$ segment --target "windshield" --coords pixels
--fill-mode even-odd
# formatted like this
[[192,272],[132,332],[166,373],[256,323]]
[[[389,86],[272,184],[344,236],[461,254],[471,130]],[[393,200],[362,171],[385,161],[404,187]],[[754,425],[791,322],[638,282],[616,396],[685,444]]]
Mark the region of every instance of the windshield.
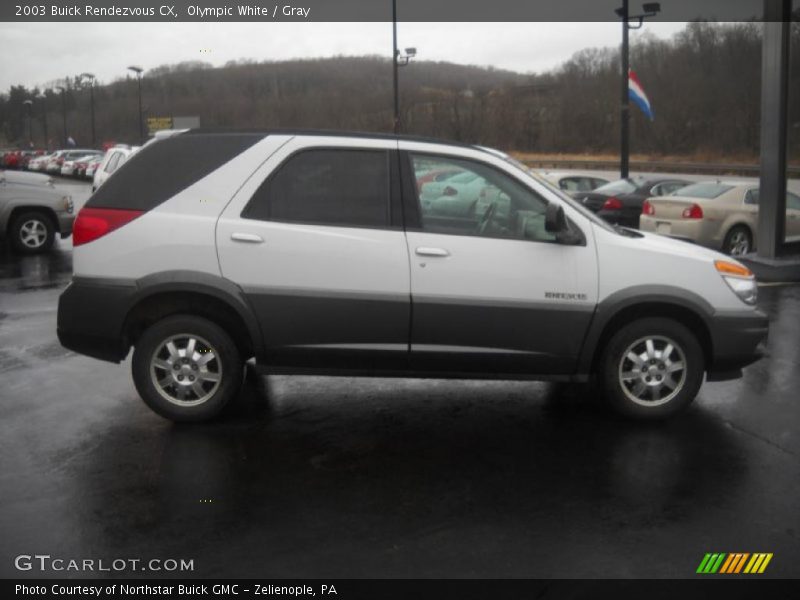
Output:
[[619,180],[608,183],[597,188],[593,191],[600,193],[619,194],[625,194],[634,192],[638,187],[629,179],[621,179]]
[[492,153],[500,157],[506,162],[516,168],[528,177],[541,184],[557,195],[571,207],[593,223],[598,225],[609,231],[616,232],[612,226],[576,201],[555,185],[541,177],[537,176],[534,172],[523,163],[512,157],[493,150]]
[[712,199],[717,197],[733,188],[733,186],[714,182],[703,182],[686,186],[677,190],[669,195],[684,196],[695,198],[701,198]]

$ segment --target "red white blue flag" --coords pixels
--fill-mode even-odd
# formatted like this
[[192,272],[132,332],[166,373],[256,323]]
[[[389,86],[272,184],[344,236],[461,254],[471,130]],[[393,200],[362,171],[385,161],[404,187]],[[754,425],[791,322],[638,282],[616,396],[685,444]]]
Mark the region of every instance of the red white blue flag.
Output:
[[628,76],[629,99],[639,106],[643,113],[652,121],[654,118],[650,102],[634,71],[629,69]]

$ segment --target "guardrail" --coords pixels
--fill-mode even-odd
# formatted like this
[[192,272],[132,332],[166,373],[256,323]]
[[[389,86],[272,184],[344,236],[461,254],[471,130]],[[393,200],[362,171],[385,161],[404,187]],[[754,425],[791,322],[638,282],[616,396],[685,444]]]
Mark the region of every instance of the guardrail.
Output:
[[[676,162],[630,161],[629,166],[632,171],[679,173],[689,173],[715,175],[733,175],[757,177],[760,172],[760,165],[728,163],[698,163]],[[551,168],[597,170],[619,170],[619,161],[615,160],[581,159],[573,159],[555,158],[553,159],[529,159],[521,161],[532,168]],[[787,177],[794,178],[800,178],[800,166],[789,166],[787,170]]]

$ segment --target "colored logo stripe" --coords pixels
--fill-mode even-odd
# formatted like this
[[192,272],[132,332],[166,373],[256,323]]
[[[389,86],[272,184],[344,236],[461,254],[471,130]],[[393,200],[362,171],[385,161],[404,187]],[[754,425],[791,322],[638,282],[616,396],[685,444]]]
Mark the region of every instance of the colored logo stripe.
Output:
[[750,554],[748,553],[733,553],[728,555],[727,559],[722,566],[720,573],[732,574],[740,572]]
[[750,553],[706,553],[696,572],[702,574],[738,574],[742,573],[751,574],[763,574],[767,566],[773,557],[773,553],[755,553],[751,555]]
[[726,553],[707,553],[697,570],[697,573],[716,573],[720,566],[726,556]]
[[771,553],[758,553],[753,555],[749,563],[745,568],[744,573],[763,573],[774,555]]

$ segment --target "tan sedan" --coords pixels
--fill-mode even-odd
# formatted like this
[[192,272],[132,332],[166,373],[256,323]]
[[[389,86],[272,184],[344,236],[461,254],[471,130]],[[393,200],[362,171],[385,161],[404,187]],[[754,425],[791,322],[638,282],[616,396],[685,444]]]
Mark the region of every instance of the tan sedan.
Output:
[[[644,202],[639,224],[640,230],[657,233],[693,242],[732,255],[741,255],[754,250],[756,246],[759,192],[758,187],[752,184],[730,183],[715,181],[695,183],[676,191],[673,195],[650,198]],[[787,192],[787,200],[785,241],[800,241],[800,196]]]

